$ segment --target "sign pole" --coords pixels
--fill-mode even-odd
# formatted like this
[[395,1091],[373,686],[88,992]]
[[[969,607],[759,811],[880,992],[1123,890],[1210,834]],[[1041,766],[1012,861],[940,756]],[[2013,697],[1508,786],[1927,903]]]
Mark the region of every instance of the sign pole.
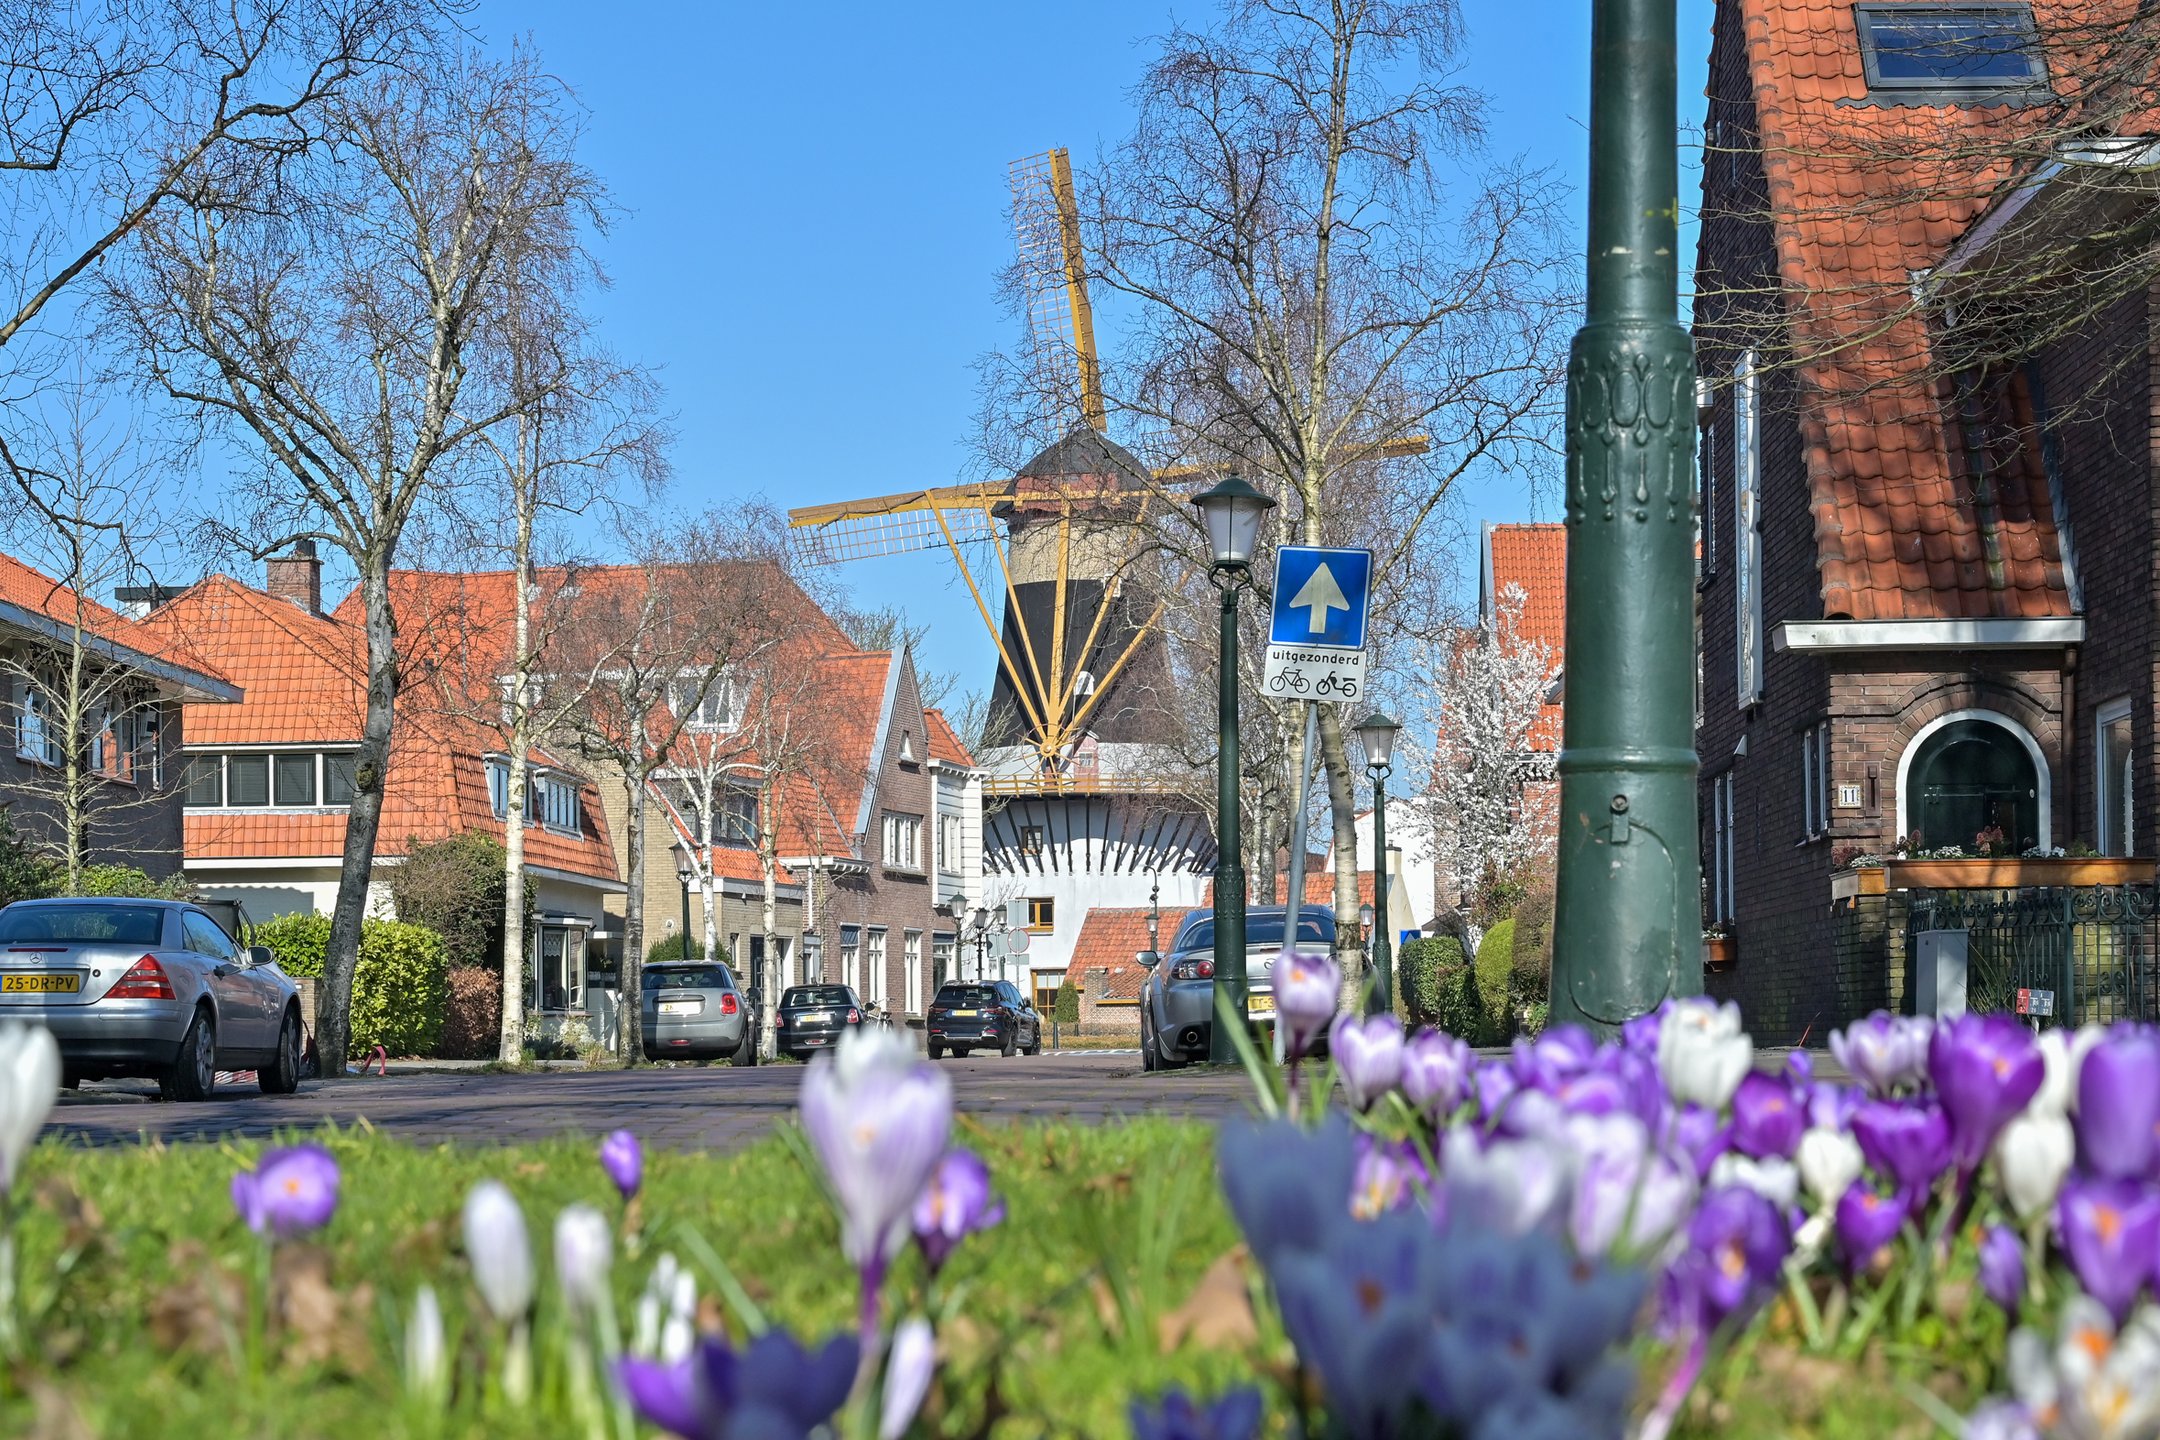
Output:
[[1694,363],[1689,336],[1678,320],[1676,0],[1593,0],[1587,321],[1575,337],[1568,372],[1566,436],[1566,609],[1567,701],[1559,763],[1561,834],[1550,1022],[1586,1024],[1605,1036],[1673,996],[1700,992],[1700,874],[1693,723],[1695,486]]
[[[1284,940],[1285,950],[1295,943],[1302,912],[1308,841],[1308,798],[1317,743],[1317,704],[1303,701],[1305,718],[1294,770],[1296,781],[1294,789]],[[1278,1007],[1274,1029],[1274,1059],[1279,1065],[1285,1061],[1285,1041]]]

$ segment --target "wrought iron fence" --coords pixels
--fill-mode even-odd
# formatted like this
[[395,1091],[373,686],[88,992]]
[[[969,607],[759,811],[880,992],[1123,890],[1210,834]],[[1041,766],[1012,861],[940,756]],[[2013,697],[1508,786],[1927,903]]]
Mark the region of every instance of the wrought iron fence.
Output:
[[2153,964],[2160,942],[2153,885],[2076,887],[2029,887],[2012,890],[1917,890],[1909,893],[1905,955],[1917,955],[1917,936],[1925,931],[1962,930],[1967,936],[1967,1003],[1970,1010],[2035,1014],[2044,1024],[2071,1025],[2127,1019],[2154,1020],[2160,995]]

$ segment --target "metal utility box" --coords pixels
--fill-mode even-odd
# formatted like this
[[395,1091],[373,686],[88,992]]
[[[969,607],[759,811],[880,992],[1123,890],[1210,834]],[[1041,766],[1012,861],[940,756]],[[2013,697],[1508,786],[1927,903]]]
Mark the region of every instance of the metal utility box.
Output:
[[1968,933],[1961,929],[1919,931],[1914,935],[1913,980],[1915,988],[1915,1013],[1944,1019],[1964,1014],[1967,1008]]

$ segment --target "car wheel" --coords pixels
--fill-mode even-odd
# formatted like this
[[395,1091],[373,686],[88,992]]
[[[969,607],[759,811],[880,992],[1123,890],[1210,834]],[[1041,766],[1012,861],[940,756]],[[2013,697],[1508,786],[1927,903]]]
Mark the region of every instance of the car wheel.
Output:
[[1016,1024],[1007,1034],[1001,1044],[1000,1052],[1003,1057],[1010,1058],[1017,1053],[1018,1029]]
[[1155,1040],[1155,1048],[1157,1064],[1156,1068],[1160,1070],[1174,1070],[1183,1067],[1185,1062],[1168,1048],[1159,1030]]
[[963,1059],[969,1055],[970,1051],[969,1047],[954,1047],[953,1052],[954,1058]]
[[216,1072],[216,1047],[215,1022],[205,1006],[197,1010],[179,1048],[175,1063],[160,1078],[160,1089],[169,1101],[196,1102],[208,1099],[214,1091]]
[[288,1007],[282,1020],[275,1056],[271,1064],[258,1069],[258,1083],[262,1092],[268,1094],[291,1094],[298,1089],[302,1060],[302,1034],[297,1009]]
[[1141,1041],[1143,1072],[1154,1072],[1159,1068],[1156,1054],[1153,1027],[1143,1014]]
[[730,1058],[731,1064],[737,1067],[751,1067],[757,1063],[757,1047],[747,1035],[738,1045]]
[[930,1042],[927,1047],[927,1052],[929,1059],[934,1060],[942,1059],[945,1052],[945,1046],[935,1042]]

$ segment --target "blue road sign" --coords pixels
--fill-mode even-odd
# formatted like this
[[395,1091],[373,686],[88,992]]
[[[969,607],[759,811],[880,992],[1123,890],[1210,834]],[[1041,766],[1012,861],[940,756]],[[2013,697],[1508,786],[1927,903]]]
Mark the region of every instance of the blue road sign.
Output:
[[1370,550],[1314,547],[1283,547],[1278,550],[1270,634],[1270,644],[1360,649],[1365,642],[1372,562]]

